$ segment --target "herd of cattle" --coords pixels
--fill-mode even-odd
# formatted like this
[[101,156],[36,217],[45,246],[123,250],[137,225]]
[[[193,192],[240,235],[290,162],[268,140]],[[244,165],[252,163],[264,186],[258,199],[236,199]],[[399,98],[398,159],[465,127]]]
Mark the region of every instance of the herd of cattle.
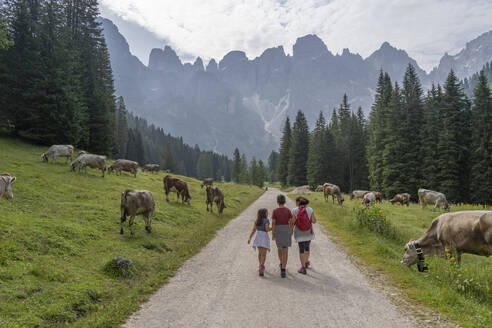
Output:
[[[411,240],[405,245],[403,258],[401,263],[408,266],[418,264],[420,271],[428,270],[423,255],[435,255],[446,257],[446,249],[453,253],[461,264],[461,254],[466,253],[484,256],[492,256],[492,211],[461,211],[442,214],[433,220],[429,229],[417,240]],[[434,209],[450,210],[450,206],[444,194],[440,192],[424,189],[418,189],[419,205],[424,208],[428,205],[434,205]],[[364,207],[369,206],[376,202],[382,203],[382,194],[376,191],[354,190],[350,195],[350,199],[361,199]],[[315,188],[315,192],[323,192],[325,201],[331,196],[333,204],[336,197],[339,205],[343,204],[344,199],[338,186],[330,183],[326,183]],[[410,193],[401,193],[395,195],[390,201],[391,205],[397,203],[408,206],[410,202]]]
[[[82,170],[87,174],[87,167],[95,169],[100,169],[104,178],[106,170],[109,174],[113,172],[117,175],[123,171],[131,173],[136,179],[138,167],[138,163],[130,160],[122,159],[117,160],[107,167],[107,160],[106,156],[90,154],[84,151],[80,151],[76,159],[73,160],[74,147],[70,145],[53,145],[46,152],[41,155],[43,161],[48,162],[49,158],[53,158],[53,163],[56,163],[58,157],[66,157],[66,163],[71,160],[70,170],[75,172],[78,167],[78,173]],[[120,233],[123,234],[123,227],[128,215],[129,218],[129,225],[131,234],[133,234],[133,225],[135,216],[142,215],[146,225],[146,229],[150,234],[152,216],[155,209],[155,203],[152,192],[145,190],[138,190],[126,189],[121,196],[121,226]],[[177,196],[177,203],[181,197],[183,205],[185,202],[189,205],[191,201],[191,196],[189,192],[187,184],[184,180],[168,175],[166,175],[163,180],[166,201],[169,202],[169,193],[176,192]],[[201,187],[206,186],[206,199],[207,211],[212,211],[214,202],[220,215],[226,207],[224,200],[224,194],[218,187],[213,185],[213,179],[208,178],[203,181]],[[12,186],[17,178],[6,174],[0,175],[0,197],[13,198]],[[159,164],[147,164],[142,167],[142,172],[159,172]]]
[[[449,249],[455,254],[459,264],[462,254],[466,253],[484,256],[492,256],[492,211],[462,211],[443,214],[434,219],[429,229],[416,241],[412,240],[407,243],[404,250],[404,255],[401,263],[408,266],[419,264],[419,271],[425,263],[423,254],[445,256],[445,250]],[[142,215],[146,225],[146,229],[150,234],[152,216],[155,209],[155,203],[152,193],[146,190],[134,190],[128,189],[121,194],[121,229],[119,233],[123,234],[124,223],[129,215],[129,225],[131,234],[133,234],[133,223],[136,215]],[[71,161],[70,170],[87,171],[87,167],[101,170],[103,178],[106,171],[106,156],[90,154],[81,151],[73,161],[73,153],[74,147],[70,145],[52,145],[41,157],[46,163],[51,156],[55,164],[58,157],[67,157],[66,162]],[[184,180],[166,175],[163,180],[166,199],[169,203],[169,193],[176,192],[178,202],[181,197],[182,203],[190,204],[191,198],[187,184]],[[205,179],[200,188],[206,187],[206,199],[207,211],[213,212],[214,202],[220,215],[226,207],[222,191],[217,187],[213,185],[213,179]],[[425,189],[418,189],[419,204],[423,208],[427,205],[434,205],[434,209],[441,208],[448,210],[450,206],[443,193]],[[350,195],[350,199],[362,199],[362,206],[369,206],[376,202],[382,203],[382,194],[376,191],[354,190]],[[114,172],[121,175],[122,171],[130,172],[136,178],[138,166],[136,162],[123,159],[119,159],[109,166],[108,173]],[[331,195],[333,204],[336,198],[339,205],[343,205],[344,199],[338,186],[330,183],[318,186],[315,190],[323,193],[326,203]],[[1,174],[0,179],[0,198],[13,198],[12,187],[17,178],[8,174]],[[391,205],[397,203],[409,206],[410,200],[410,193],[401,193],[395,195],[390,201]],[[147,164],[142,168],[142,172],[159,172],[159,164]]]
[[[425,189],[419,189],[418,192],[419,203],[422,208],[426,207],[426,205],[434,205],[434,209],[441,208],[448,210],[450,206],[443,193]],[[353,190],[350,195],[350,200],[357,199],[362,199],[362,204],[364,207],[369,206],[376,202],[383,203],[382,194],[376,191],[360,190]],[[332,196],[332,202],[334,203],[335,197],[339,205],[343,205],[344,199],[338,186],[330,183],[326,183],[315,188],[315,192],[323,192],[325,201],[328,201],[329,196]],[[398,203],[403,206],[404,205],[409,206],[410,202],[410,193],[398,193],[389,201],[392,205]]]

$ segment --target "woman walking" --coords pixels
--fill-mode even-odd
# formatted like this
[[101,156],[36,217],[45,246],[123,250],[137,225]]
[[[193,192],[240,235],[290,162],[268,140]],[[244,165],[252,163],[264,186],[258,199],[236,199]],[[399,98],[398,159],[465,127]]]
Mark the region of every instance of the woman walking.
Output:
[[295,227],[294,232],[294,239],[298,242],[299,248],[301,268],[297,271],[302,274],[307,274],[306,270],[310,264],[309,260],[310,250],[310,244],[314,237],[314,232],[312,226],[312,224],[316,223],[316,218],[314,214],[313,209],[306,206],[309,204],[309,200],[301,196],[296,198],[296,205],[297,207],[292,210],[293,215],[295,219],[294,223]]
[[278,256],[280,261],[281,277],[284,278],[286,277],[286,266],[288,258],[288,249],[291,245],[291,237],[293,230],[293,225],[294,221],[293,216],[290,210],[285,207],[286,199],[284,195],[281,194],[277,196],[277,200],[278,208],[275,209],[272,214],[272,240],[276,241],[278,252]]
[[248,244],[250,244],[252,238],[256,231],[256,236],[253,244],[253,248],[258,249],[259,271],[259,276],[264,276],[265,265],[267,250],[270,251],[270,242],[269,238],[268,233],[271,229],[270,228],[268,217],[268,210],[264,208],[258,210],[257,217],[254,224],[253,229],[248,240]]

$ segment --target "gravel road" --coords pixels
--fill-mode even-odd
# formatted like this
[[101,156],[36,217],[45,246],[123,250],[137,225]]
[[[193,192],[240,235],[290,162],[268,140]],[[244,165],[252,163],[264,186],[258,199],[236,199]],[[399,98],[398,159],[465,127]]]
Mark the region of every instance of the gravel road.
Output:
[[[276,244],[272,241],[272,250],[267,256],[265,277],[258,277],[257,255],[247,243],[257,210],[262,207],[268,208],[271,215],[279,190],[270,189],[239,216],[218,232],[216,237],[198,254],[186,262],[173,278],[151,297],[128,321],[123,327],[229,327],[338,327],[397,327],[402,328],[415,326],[410,319],[401,314],[382,292],[371,286],[367,279],[350,261],[344,252],[334,245],[320,229],[319,225],[315,225],[316,238],[311,245],[311,259],[312,267],[305,276],[297,273],[299,265],[297,244],[293,243],[287,268],[287,279],[280,278]],[[288,199],[288,207],[293,208],[295,204]]]

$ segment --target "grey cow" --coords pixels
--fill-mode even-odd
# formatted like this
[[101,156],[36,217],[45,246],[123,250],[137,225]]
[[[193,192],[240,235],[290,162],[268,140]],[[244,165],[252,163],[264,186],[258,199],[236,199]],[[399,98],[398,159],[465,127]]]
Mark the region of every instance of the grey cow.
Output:
[[5,174],[0,175],[0,199],[4,197],[4,196],[8,199],[12,199],[13,197],[12,186],[15,181],[16,181],[16,177],[5,173]]
[[151,227],[151,223],[152,215],[155,209],[155,204],[153,196],[151,192],[146,190],[133,190],[129,189],[122,193],[121,200],[121,227],[120,234],[124,234],[124,223],[126,220],[126,215],[130,216],[129,223],[130,231],[132,235],[134,234],[133,227],[134,219],[136,215],[142,215],[144,219],[146,226],[146,231],[150,233],[152,231]]
[[83,169],[85,170],[85,174],[87,174],[87,167],[101,169],[102,173],[102,177],[104,177],[106,169],[106,156],[97,155],[91,154],[84,154],[79,156],[76,160],[71,163],[71,171],[75,171],[77,167],[80,174],[80,170]]
[[67,159],[66,161],[67,163],[69,158],[71,162],[73,158],[73,153],[74,147],[71,145],[52,145],[46,152],[41,155],[42,158],[44,162],[48,162],[49,157],[53,157],[53,163],[57,164],[56,163],[58,157],[66,157]]

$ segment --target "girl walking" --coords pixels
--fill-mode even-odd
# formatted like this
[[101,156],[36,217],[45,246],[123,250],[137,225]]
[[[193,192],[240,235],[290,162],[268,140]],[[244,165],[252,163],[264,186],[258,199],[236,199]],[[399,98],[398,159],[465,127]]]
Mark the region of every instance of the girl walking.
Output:
[[293,230],[294,217],[289,209],[285,207],[286,199],[284,195],[281,194],[277,196],[277,200],[278,208],[275,209],[272,214],[272,240],[276,241],[278,252],[278,256],[280,261],[280,265],[281,277],[284,278],[286,277],[286,266],[288,258],[288,249],[291,245],[291,237]]
[[306,206],[309,204],[309,200],[301,196],[296,198],[296,205],[297,207],[292,210],[295,220],[294,238],[298,242],[299,248],[301,267],[298,272],[302,274],[307,274],[306,270],[310,264],[309,260],[310,250],[310,244],[314,237],[314,232],[312,228],[312,224],[316,223],[316,218],[314,214],[313,209]]
[[256,231],[255,239],[253,243],[253,248],[258,248],[259,272],[259,276],[264,276],[265,265],[267,251],[271,250],[270,249],[270,242],[268,234],[270,230],[270,222],[268,219],[268,210],[264,208],[258,210],[257,217],[254,224],[253,229],[248,240],[248,244],[250,244],[252,238]]

